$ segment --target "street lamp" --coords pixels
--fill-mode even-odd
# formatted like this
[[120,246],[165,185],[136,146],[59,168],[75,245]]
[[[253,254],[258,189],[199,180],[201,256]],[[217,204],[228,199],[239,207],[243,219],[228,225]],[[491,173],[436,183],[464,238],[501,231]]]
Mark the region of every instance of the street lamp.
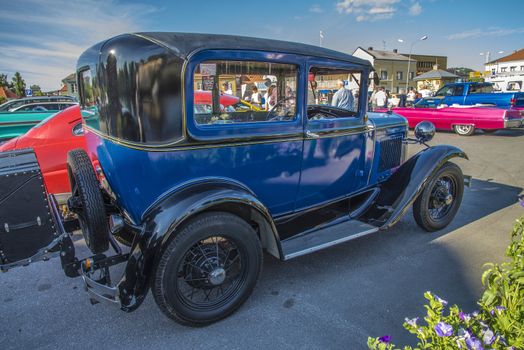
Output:
[[[406,81],[406,94],[408,90],[409,80],[410,69],[411,57],[412,51],[414,44],[420,41],[423,41],[428,39],[428,37],[429,36],[425,35],[420,38],[416,40],[411,43],[410,48],[408,60],[408,67]],[[404,40],[402,39],[398,39],[398,42],[403,43],[404,43]]]

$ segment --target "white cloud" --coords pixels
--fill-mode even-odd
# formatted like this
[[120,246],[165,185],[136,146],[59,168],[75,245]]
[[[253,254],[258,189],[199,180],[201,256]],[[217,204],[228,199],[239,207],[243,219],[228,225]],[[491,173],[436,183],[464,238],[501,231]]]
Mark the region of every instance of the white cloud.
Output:
[[316,13],[322,13],[324,12],[323,8],[319,5],[317,4],[312,5],[309,9],[309,12]]
[[372,21],[391,18],[396,13],[397,9],[396,5],[401,1],[399,0],[340,0],[336,5],[337,11],[342,14],[355,14],[357,22],[366,21]]
[[409,14],[413,16],[417,16],[421,14],[422,10],[422,7],[419,2],[415,2],[410,6],[409,10]]
[[[153,6],[137,4],[125,4],[115,0],[108,0],[101,2],[94,0],[48,0],[44,2],[37,0],[27,0],[15,2],[3,7],[0,13],[0,22],[17,28],[15,33],[0,33],[0,72],[6,73],[11,77],[15,71],[20,71],[27,84],[39,84],[43,90],[54,90],[60,88],[62,79],[75,70],[76,60],[83,51],[95,43],[121,33],[138,31],[143,28],[144,18],[158,10]],[[21,10],[31,8],[31,12]]]
[[472,38],[487,37],[485,36],[492,37],[498,37],[516,34],[524,33],[524,27],[516,28],[507,28],[493,27],[489,27],[485,29],[477,28],[466,31],[452,34],[447,36],[447,39],[452,40],[459,40]]

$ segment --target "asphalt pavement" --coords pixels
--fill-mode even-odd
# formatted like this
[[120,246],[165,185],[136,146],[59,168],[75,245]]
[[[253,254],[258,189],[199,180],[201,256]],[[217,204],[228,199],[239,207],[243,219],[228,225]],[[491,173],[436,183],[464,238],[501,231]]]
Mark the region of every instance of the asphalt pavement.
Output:
[[[405,317],[424,316],[424,292],[428,290],[472,312],[482,291],[480,280],[484,262],[502,262],[510,231],[516,218],[524,214],[517,198],[524,187],[524,129],[484,134],[480,130],[473,137],[461,137],[451,133],[439,132],[430,144],[451,144],[461,148],[470,156],[470,161],[457,161],[465,173],[473,176],[472,188],[465,190],[463,203],[456,218],[448,228],[432,234],[425,233],[416,225],[410,212],[392,229],[283,263],[266,254],[262,276],[253,294],[240,310],[225,320],[204,328],[187,328],[174,323],[161,314],[150,294],[138,311],[126,313],[109,304],[91,305],[80,279],[68,279],[63,273],[58,259],[37,263],[0,274],[0,348],[5,349],[145,349],[281,349],[285,348],[320,349],[365,349],[368,336],[390,335],[396,344],[413,343],[415,339],[401,326]],[[409,146],[411,154],[421,147]]]

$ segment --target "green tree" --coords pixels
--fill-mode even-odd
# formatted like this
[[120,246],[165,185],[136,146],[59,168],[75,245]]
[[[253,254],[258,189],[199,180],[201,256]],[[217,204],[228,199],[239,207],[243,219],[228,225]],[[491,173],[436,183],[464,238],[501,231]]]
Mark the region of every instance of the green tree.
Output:
[[34,84],[30,86],[30,90],[31,89],[34,96],[41,96],[42,94],[40,86],[36,84]]
[[25,92],[26,84],[24,80],[19,72],[16,72],[12,79],[12,83],[14,92],[20,97],[24,97],[25,96]]
[[9,86],[7,74],[0,74],[0,87],[7,87]]

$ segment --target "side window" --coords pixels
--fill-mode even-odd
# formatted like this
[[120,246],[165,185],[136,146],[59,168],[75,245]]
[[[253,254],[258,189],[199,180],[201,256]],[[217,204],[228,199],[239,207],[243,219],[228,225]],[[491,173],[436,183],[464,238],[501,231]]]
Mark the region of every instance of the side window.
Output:
[[92,82],[91,73],[90,69],[80,72],[81,96],[80,98],[82,107],[87,108],[91,107],[95,105],[93,94],[93,87]]
[[470,86],[469,94],[477,94],[492,93],[493,91],[493,86],[490,84],[474,84]]
[[352,117],[357,116],[359,111],[359,97],[361,82],[362,72],[357,70],[317,67],[312,67],[309,72],[308,77],[308,93],[307,97],[308,111],[308,118],[313,120]]
[[462,96],[464,91],[464,86],[462,85],[458,85],[455,87],[454,96]]
[[193,86],[194,90],[193,109],[195,122],[199,125],[218,124],[228,124],[273,121],[285,121],[294,119],[296,112],[296,99],[298,67],[294,65],[265,62],[245,61],[215,60],[217,61],[204,61],[197,66],[193,74]]

